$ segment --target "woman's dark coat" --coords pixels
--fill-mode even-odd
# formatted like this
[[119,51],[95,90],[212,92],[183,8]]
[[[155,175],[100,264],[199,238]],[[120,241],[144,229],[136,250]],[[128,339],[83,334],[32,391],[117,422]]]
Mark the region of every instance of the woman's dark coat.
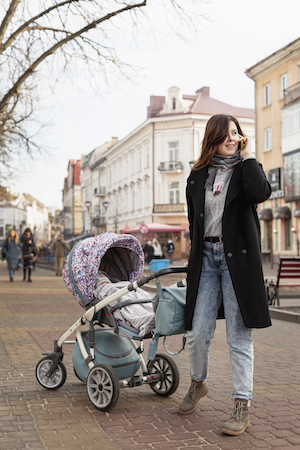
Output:
[[20,244],[15,242],[14,240],[8,240],[8,238],[6,238],[3,243],[2,252],[4,254],[5,254],[8,269],[14,270],[17,269],[19,261],[20,253]]
[[[243,319],[247,328],[263,328],[271,325],[262,269],[260,226],[256,210],[256,204],[267,200],[271,193],[271,188],[260,164],[254,159],[248,159],[236,165],[230,181],[226,198],[222,222],[224,249],[227,263]],[[190,226],[191,249],[189,260],[187,280],[187,300],[185,316],[185,325],[187,330],[192,329],[192,321],[198,289],[202,264],[204,227],[204,213],[205,191],[204,186],[208,173],[208,167],[196,171],[192,171],[187,181],[187,193],[188,215]],[[220,307],[219,318],[222,310]]]

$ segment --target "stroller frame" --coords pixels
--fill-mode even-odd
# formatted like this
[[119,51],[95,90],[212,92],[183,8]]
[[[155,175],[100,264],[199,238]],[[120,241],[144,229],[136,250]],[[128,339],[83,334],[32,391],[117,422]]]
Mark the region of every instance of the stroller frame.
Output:
[[[38,363],[36,367],[36,377],[41,386],[49,390],[55,390],[61,387],[66,379],[66,369],[62,361],[64,354],[62,349],[64,344],[73,344],[77,341],[81,354],[89,369],[87,380],[87,392],[90,400],[96,408],[102,411],[108,411],[117,404],[121,388],[131,388],[145,384],[149,384],[152,390],[159,395],[168,396],[175,392],[179,383],[179,371],[174,361],[170,356],[163,354],[157,354],[147,364],[141,354],[144,352],[143,339],[137,335],[128,331],[128,340],[139,356],[137,372],[141,368],[142,375],[135,374],[127,379],[120,379],[113,367],[105,363],[95,363],[95,353],[94,349],[95,339],[95,333],[107,330],[113,330],[118,336],[119,330],[112,313],[113,309],[106,308],[111,302],[159,277],[173,273],[183,273],[187,271],[187,267],[173,267],[158,270],[142,277],[116,292],[105,299],[96,303],[92,301],[91,306],[87,305],[88,310],[58,339],[54,339],[54,352],[43,352],[44,357]],[[80,328],[88,323],[89,325],[88,336],[89,352],[87,351]],[[122,307],[130,304],[151,302],[151,298],[144,300],[126,300],[117,307]],[[107,320],[99,323],[98,313],[102,311]],[[185,278],[176,284],[181,287],[186,285]],[[75,333],[76,341],[67,340]],[[95,324],[99,324],[101,328],[95,330]],[[140,345],[136,345],[136,340],[140,340]],[[74,371],[78,378],[81,379],[77,374],[74,366]],[[102,323],[109,326],[104,328]]]

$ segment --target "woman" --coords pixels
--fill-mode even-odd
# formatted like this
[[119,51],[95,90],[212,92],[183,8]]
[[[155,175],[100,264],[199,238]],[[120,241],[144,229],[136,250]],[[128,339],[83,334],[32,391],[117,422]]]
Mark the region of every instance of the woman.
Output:
[[227,339],[230,353],[233,383],[234,410],[231,417],[223,426],[222,432],[232,435],[240,435],[250,425],[249,410],[253,387],[253,328],[263,328],[271,325],[261,263],[260,242],[260,228],[256,210],[256,204],[264,201],[271,195],[271,189],[261,166],[252,155],[248,138],[244,135],[236,118],[225,115],[214,115],[208,121],[202,145],[201,155],[194,165],[187,182],[187,198],[191,245],[188,268],[187,298],[185,324],[187,332],[187,346],[189,354],[191,385],[189,390],[179,407],[179,414],[190,414],[195,410],[199,401],[208,391],[207,377],[210,344],[214,334],[217,317],[225,317]]
[[12,228],[8,233],[6,238],[3,243],[2,251],[2,255],[5,256],[9,273],[10,282],[13,282],[14,271],[18,268],[19,257],[20,251],[20,245],[16,231]]
[[32,282],[31,275],[33,267],[33,261],[36,254],[36,249],[33,238],[30,228],[26,228],[22,236],[21,237],[22,249],[23,271],[24,275],[23,277],[23,281],[26,281],[26,271],[28,271],[28,276],[27,280],[28,282]]
[[160,244],[156,238],[155,237],[152,241],[153,253],[153,258],[156,259],[160,259],[164,256],[163,255],[162,249]]

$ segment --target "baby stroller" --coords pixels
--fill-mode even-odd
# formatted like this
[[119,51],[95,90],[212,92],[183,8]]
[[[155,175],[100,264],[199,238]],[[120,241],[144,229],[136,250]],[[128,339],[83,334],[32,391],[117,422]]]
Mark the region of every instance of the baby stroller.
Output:
[[[59,389],[66,381],[66,369],[63,363],[63,344],[73,344],[72,357],[73,368],[77,378],[86,383],[88,397],[94,406],[101,411],[108,411],[117,404],[121,388],[129,388],[146,384],[158,395],[168,396],[175,392],[179,383],[179,371],[172,358],[165,354],[148,353],[148,364],[143,358],[143,338],[152,338],[152,332],[141,338],[138,329],[116,320],[114,316],[116,309],[137,303],[149,303],[154,299],[150,298],[122,301],[111,307],[111,303],[128,293],[136,291],[151,280],[166,274],[186,272],[186,267],[165,268],[142,276],[144,265],[144,255],[140,243],[134,236],[111,233],[104,233],[95,237],[84,239],[74,246],[68,256],[63,271],[63,278],[67,287],[86,312],[58,339],[54,340],[54,352],[43,352],[44,357],[36,365],[36,377],[41,386],[50,390]],[[99,269],[115,280],[125,281],[126,287],[100,301],[94,298],[94,287]],[[178,289],[184,289],[184,280],[178,283]],[[75,341],[68,340],[74,332],[76,337]],[[79,330],[85,326],[88,325],[88,330]],[[140,370],[141,374],[136,373]]]

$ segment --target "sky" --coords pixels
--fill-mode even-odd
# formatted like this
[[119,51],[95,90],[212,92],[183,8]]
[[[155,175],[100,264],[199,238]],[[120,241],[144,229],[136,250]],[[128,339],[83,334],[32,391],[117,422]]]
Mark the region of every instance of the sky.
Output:
[[192,94],[203,86],[209,86],[211,97],[235,106],[250,108],[254,108],[254,82],[246,76],[245,70],[299,37],[300,33],[299,19],[300,15],[300,0],[285,0],[284,4],[270,0],[211,0],[203,7],[207,18],[199,21],[197,37],[190,37],[189,42],[185,42],[176,37],[174,33],[164,31],[164,22],[157,21],[158,32],[155,41],[146,35],[137,36],[138,45],[127,43],[125,52],[125,43],[117,40],[112,42],[123,50],[130,61],[141,68],[134,71],[134,80],[126,80],[118,79],[118,73],[111,77],[107,85],[99,87],[96,93],[85,79],[77,78],[80,89],[64,79],[57,85],[56,92],[44,100],[43,109],[40,114],[41,119],[50,122],[42,137],[48,148],[48,153],[24,163],[21,171],[9,184],[14,193],[28,193],[47,206],[51,211],[62,208],[62,192],[64,179],[67,175],[68,159],[80,159],[82,154],[87,154],[95,148],[114,137],[123,138],[146,120],[146,115],[151,95],[167,95],[167,91],[172,85],[181,88],[184,94]]

